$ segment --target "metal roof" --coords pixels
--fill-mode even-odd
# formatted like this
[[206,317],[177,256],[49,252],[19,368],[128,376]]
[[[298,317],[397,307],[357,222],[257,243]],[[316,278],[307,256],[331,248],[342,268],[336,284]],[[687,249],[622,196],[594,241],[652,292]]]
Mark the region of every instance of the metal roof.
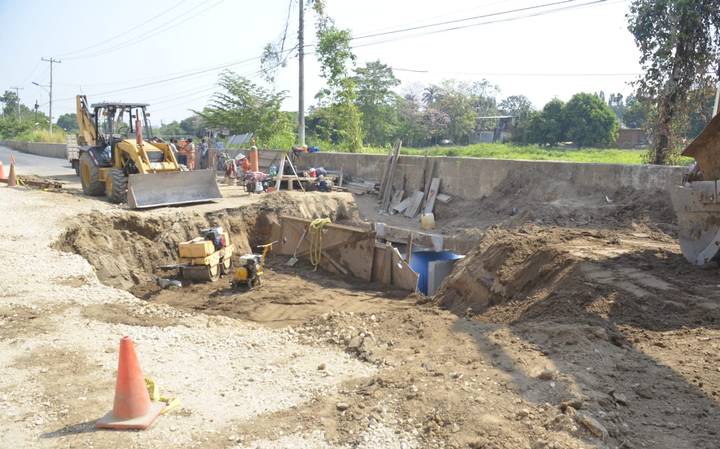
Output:
[[96,103],[91,105],[92,108],[105,107],[120,107],[125,108],[142,107],[146,107],[150,104],[142,103],[134,103],[112,102],[103,102],[101,103]]

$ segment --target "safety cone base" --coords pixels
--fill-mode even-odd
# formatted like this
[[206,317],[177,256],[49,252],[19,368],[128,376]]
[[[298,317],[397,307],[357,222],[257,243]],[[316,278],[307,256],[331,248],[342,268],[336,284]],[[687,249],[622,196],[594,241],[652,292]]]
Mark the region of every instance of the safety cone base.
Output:
[[108,412],[105,416],[96,422],[96,428],[101,429],[130,430],[143,430],[149,427],[161,413],[166,404],[153,402],[149,410],[145,415],[131,419],[123,420],[124,419],[115,418],[112,411]]

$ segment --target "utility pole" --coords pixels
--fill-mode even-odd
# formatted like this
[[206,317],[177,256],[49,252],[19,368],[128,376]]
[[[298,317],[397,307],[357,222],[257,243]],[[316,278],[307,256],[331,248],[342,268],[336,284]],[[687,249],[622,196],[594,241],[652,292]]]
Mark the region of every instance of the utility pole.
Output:
[[49,95],[49,132],[52,136],[52,124],[53,120],[52,111],[52,97],[53,75],[53,63],[60,63],[63,61],[51,58],[41,58],[41,61],[48,62],[50,63],[50,72]]
[[299,98],[298,105],[298,137],[299,145],[301,146],[305,145],[305,127],[304,104],[304,0],[299,0],[299,19],[298,42],[299,72],[299,89],[298,94]]
[[37,117],[39,106],[37,99],[34,106],[35,114],[35,119],[34,121],[36,127],[38,118]]
[[20,106],[20,102],[19,91],[25,89],[21,87],[10,87],[10,89],[15,90],[17,99],[17,112],[18,120],[21,121]]

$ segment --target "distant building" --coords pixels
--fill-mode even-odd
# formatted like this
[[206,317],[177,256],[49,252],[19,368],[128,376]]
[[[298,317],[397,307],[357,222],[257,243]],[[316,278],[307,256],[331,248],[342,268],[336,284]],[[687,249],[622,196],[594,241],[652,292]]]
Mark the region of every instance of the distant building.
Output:
[[477,126],[475,132],[469,136],[470,143],[486,143],[505,142],[511,140],[514,123],[514,116],[483,116],[477,117]]
[[616,147],[626,149],[643,148],[648,146],[648,139],[646,131],[640,128],[619,128],[618,135],[616,141]]

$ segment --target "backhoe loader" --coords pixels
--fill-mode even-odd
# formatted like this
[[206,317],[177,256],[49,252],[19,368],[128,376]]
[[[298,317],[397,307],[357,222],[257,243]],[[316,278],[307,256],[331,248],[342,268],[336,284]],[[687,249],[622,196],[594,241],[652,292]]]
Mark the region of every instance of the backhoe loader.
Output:
[[717,103],[716,101],[715,116],[697,138],[682,152],[683,156],[693,157],[695,162],[681,185],[675,186],[671,191],[671,198],[678,220],[679,242],[685,258],[693,264],[701,266],[718,259],[720,248],[720,117],[717,113]]
[[214,170],[186,171],[178,162],[169,145],[158,138],[153,138],[146,103],[98,103],[92,105],[92,112],[84,95],[78,95],[76,99],[77,119],[79,130],[78,141],[80,149],[79,170],[83,192],[87,195],[96,196],[105,195],[110,202],[117,203],[127,202],[130,208],[135,209],[212,201],[222,198],[216,179]]

